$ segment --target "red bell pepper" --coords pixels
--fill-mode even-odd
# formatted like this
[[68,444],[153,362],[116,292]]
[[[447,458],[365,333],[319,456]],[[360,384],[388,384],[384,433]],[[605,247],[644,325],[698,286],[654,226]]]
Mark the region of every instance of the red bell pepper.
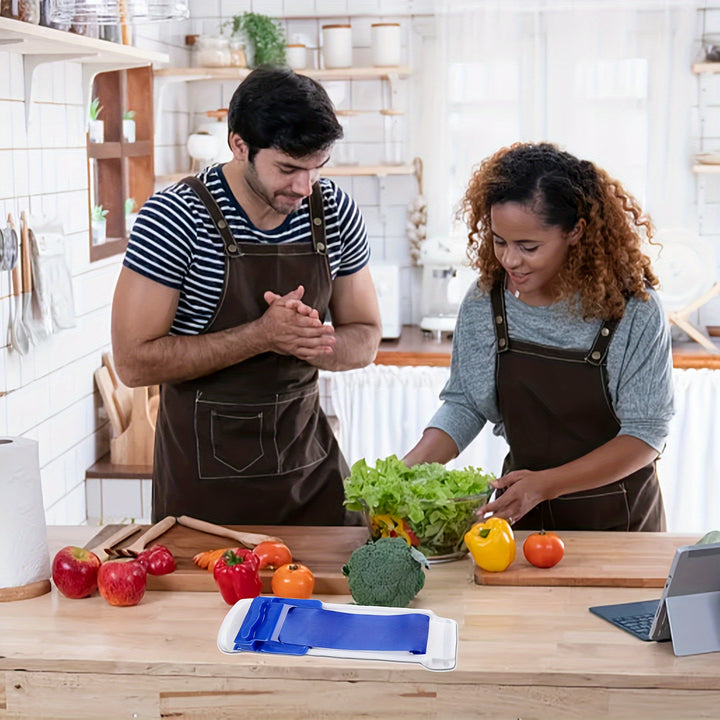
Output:
[[145,568],[147,573],[151,575],[163,575],[171,573],[176,569],[176,563],[174,557],[169,549],[162,545],[156,544],[138,554],[137,559]]
[[226,603],[233,605],[240,599],[257,597],[261,593],[262,585],[258,572],[259,566],[259,558],[251,550],[240,548],[226,550],[217,562],[213,570],[213,575],[222,596]]

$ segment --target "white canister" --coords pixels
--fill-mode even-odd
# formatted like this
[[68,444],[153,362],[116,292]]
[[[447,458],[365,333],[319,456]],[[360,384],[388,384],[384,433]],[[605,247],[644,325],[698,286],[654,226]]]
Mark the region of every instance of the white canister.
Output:
[[323,63],[325,68],[346,68],[352,66],[352,38],[351,27],[348,23],[347,25],[322,25],[322,51]]
[[396,66],[400,65],[401,48],[400,23],[376,23],[371,25],[371,56],[373,65],[379,67]]
[[286,60],[289,67],[294,70],[301,70],[307,68],[307,53],[305,44],[288,44],[286,47]]

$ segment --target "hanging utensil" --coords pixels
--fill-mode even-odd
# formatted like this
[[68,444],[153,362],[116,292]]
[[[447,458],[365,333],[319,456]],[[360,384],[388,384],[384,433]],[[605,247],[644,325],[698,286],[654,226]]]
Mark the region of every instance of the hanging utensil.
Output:
[[22,314],[21,281],[19,257],[17,250],[17,235],[14,228],[11,215],[8,215],[8,224],[10,231],[10,242],[15,248],[15,254],[17,262],[13,263],[11,271],[12,292],[15,298],[15,303],[11,301],[10,306],[11,321],[10,322],[10,343],[14,350],[23,356],[29,351],[30,343],[28,335],[22,322]]
[[11,271],[17,262],[17,237],[9,222],[2,231],[2,252],[0,252],[0,270]]
[[21,213],[21,244],[23,300],[23,324],[28,334],[31,343],[36,344],[41,340],[45,339],[46,335],[40,325],[35,320],[33,315],[32,300],[33,283],[32,274],[32,263],[27,216],[24,210]]

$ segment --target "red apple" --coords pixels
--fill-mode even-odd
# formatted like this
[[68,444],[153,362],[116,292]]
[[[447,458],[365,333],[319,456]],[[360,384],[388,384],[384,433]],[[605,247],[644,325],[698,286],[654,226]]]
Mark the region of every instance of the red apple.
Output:
[[146,589],[146,571],[144,567],[138,560],[119,560],[109,561],[102,564],[98,572],[98,585],[101,596],[110,604],[116,606],[130,606],[138,604],[143,597]]
[[77,599],[86,597],[92,594],[98,587],[97,577],[101,562],[97,555],[86,549],[74,546],[66,546],[57,552],[53,560],[52,569],[53,580],[59,591],[68,598]]

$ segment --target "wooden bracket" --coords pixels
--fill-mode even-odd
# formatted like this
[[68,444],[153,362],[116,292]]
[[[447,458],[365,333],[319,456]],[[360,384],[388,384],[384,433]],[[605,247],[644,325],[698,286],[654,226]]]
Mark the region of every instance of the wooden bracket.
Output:
[[689,336],[704,347],[710,352],[716,354],[720,354],[720,349],[687,320],[690,315],[717,295],[720,295],[720,283],[715,283],[711,288],[685,307],[679,310],[668,313],[669,321],[679,327]]

